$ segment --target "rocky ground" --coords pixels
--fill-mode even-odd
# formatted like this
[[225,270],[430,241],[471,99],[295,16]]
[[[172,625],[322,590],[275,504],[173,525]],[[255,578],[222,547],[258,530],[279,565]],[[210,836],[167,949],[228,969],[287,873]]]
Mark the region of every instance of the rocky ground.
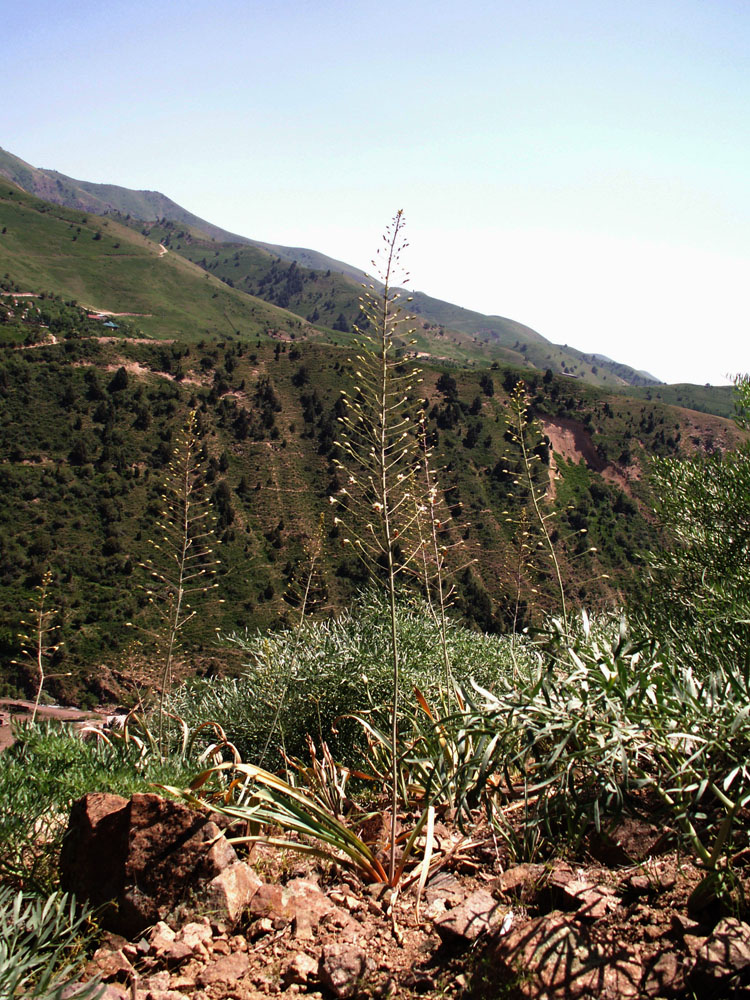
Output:
[[[266,996],[326,998],[369,997],[560,998],[750,997],[750,924],[723,910],[712,893],[695,892],[704,875],[691,861],[665,849],[668,842],[661,832],[645,823],[625,825],[615,843],[607,842],[610,859],[510,865],[486,830],[465,843],[448,824],[435,825],[435,854],[443,861],[425,887],[418,907],[415,885],[397,892],[384,886],[365,886],[356,876],[293,854],[257,848],[249,858],[239,858],[218,827],[218,817],[197,816],[184,806],[152,795],[136,795],[130,801],[107,795],[89,795],[75,807],[61,864],[63,885],[100,904],[106,898],[116,900],[103,914],[109,929],[86,971],[107,981],[109,1000],[250,1000]],[[591,843],[590,850],[602,858],[603,846]]]

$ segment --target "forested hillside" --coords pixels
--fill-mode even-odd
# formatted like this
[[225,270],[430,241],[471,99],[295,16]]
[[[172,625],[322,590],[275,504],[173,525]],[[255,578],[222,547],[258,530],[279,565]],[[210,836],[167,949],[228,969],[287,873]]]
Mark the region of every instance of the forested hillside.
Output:
[[[342,608],[368,578],[354,554],[344,547],[329,513],[329,496],[342,484],[335,463],[342,390],[353,385],[348,349],[287,339],[144,342],[122,318],[111,328],[57,297],[5,294],[0,301],[0,382],[3,399],[3,434],[0,469],[4,499],[0,547],[2,649],[6,688],[12,690],[28,681],[23,667],[7,666],[18,654],[18,619],[46,569],[54,574],[50,598],[58,612],[65,644],[56,657],[57,686],[103,684],[104,674],[90,672],[93,663],[130,667],[143,660],[149,616],[148,577],[143,568],[161,513],[165,471],[189,411],[196,410],[206,491],[215,514],[221,564],[218,595],[225,603],[209,602],[191,639],[201,648],[200,669],[212,669],[211,637],[215,628],[280,626],[295,619],[298,596],[323,516],[323,542],[314,597],[317,608]],[[629,400],[568,379],[497,366],[481,371],[429,366],[419,387],[447,511],[445,539],[458,544],[456,614],[490,632],[531,623],[556,602],[544,556],[520,544],[518,526],[531,509],[518,448],[513,441],[508,396],[521,378],[527,387],[531,419],[524,436],[535,457],[534,482],[546,485],[565,582],[577,601],[592,607],[619,601],[638,577],[640,552],[656,543],[645,476],[648,456],[724,447],[737,437],[730,422],[655,402]]]

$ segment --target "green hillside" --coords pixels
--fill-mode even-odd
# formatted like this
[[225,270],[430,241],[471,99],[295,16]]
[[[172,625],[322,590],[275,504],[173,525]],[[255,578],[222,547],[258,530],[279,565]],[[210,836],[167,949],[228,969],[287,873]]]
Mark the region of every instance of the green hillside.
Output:
[[[149,620],[148,583],[138,565],[147,558],[160,509],[164,470],[188,410],[197,408],[207,483],[221,544],[220,603],[201,615],[202,655],[189,658],[190,670],[212,670],[212,629],[279,625],[294,618],[294,597],[306,572],[308,550],[340,479],[335,466],[340,390],[351,384],[346,352],[323,343],[217,341],[142,342],[127,325],[115,337],[97,338],[101,327],[78,307],[43,292],[31,300],[10,293],[0,297],[0,379],[4,433],[0,451],[0,480],[4,496],[0,533],[0,658],[7,691],[24,687],[26,674],[9,663],[17,657],[18,618],[46,567],[52,567],[65,642],[55,666],[72,677],[56,686],[94,684],[93,695],[100,698],[125,666],[147,672],[148,658],[136,640]],[[635,401],[576,381],[499,366],[485,371],[428,366],[421,387],[449,518],[445,539],[463,544],[455,610],[484,631],[508,629],[519,598],[519,623],[532,622],[554,604],[554,588],[544,565],[534,556],[519,566],[514,509],[519,512],[518,457],[509,436],[507,397],[519,378],[525,377],[536,424],[528,431],[528,445],[538,457],[537,481],[547,482],[557,511],[555,536],[569,593],[590,607],[608,604],[631,589],[638,577],[639,553],[655,543],[643,470],[647,456],[731,445],[737,434],[731,422],[651,401]],[[341,543],[337,528],[327,519],[317,589],[325,607],[344,607],[366,579],[360,564]],[[91,681],[91,663],[106,664],[114,673],[99,670]]]
[[46,290],[78,302],[91,310],[126,314],[144,336],[162,339],[240,336],[250,339],[274,331],[303,336],[307,325],[298,318],[231,288],[177,254],[167,252],[151,239],[116,221],[58,207],[26,193],[8,183],[0,184],[0,271],[22,291]]
[[197,229],[217,242],[228,242],[252,245],[290,262],[295,261],[305,267],[326,270],[330,268],[357,281],[364,279],[363,271],[310,249],[286,247],[254,240],[227,231],[193,214],[159,192],[146,190],[137,191],[116,185],[77,180],[56,171],[36,168],[0,147],[0,174],[29,193],[62,206],[100,215],[116,213],[147,222],[164,219]]
[[[133,219],[127,223],[197,264],[229,285],[296,313],[311,323],[324,326],[335,334],[349,331],[359,318],[360,283],[330,267],[325,270],[314,270],[247,244],[218,242],[199,230],[164,219],[143,225]],[[462,365],[484,366],[495,361],[543,371],[549,369],[607,387],[656,381],[626,366],[550,343],[534,330],[510,319],[488,316],[415,292],[408,307],[416,319],[413,349],[421,355]]]
[[[232,287],[243,289],[310,320],[341,332],[350,327],[358,318],[358,297],[364,274],[358,269],[310,249],[279,246],[234,235],[195,216],[156,191],[134,191],[117,186],[79,181],[53,171],[35,168],[6,151],[0,150],[0,173],[27,190],[57,204],[106,215],[114,215],[137,230],[142,229],[157,240],[171,246],[184,257],[199,263]],[[656,384],[654,377],[598,355],[586,355],[565,345],[553,345],[533,329],[501,316],[487,316],[417,292],[412,304],[419,323],[416,348],[422,354],[463,364],[486,364],[496,361],[556,372],[604,386]]]
[[704,386],[682,383],[682,384],[636,387],[626,390],[628,396],[667,403],[676,406],[729,418],[733,417],[735,410],[735,395],[733,386]]

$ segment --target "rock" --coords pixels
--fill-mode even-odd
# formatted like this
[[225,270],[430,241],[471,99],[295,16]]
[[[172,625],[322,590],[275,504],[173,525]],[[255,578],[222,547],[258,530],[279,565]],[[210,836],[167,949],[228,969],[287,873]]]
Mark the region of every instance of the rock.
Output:
[[120,949],[115,951],[105,948],[98,948],[86,967],[86,978],[93,978],[97,976],[104,981],[119,979],[123,981],[129,980],[134,972],[133,965]]
[[531,899],[539,886],[541,880],[546,871],[545,866],[540,864],[524,863],[510,868],[495,880],[492,887],[503,894],[510,894],[523,900]]
[[637,874],[630,877],[627,884],[633,892],[639,895],[648,894],[653,891],[653,886],[651,880],[645,875],[641,874]]
[[235,852],[215,823],[181,803],[167,800],[153,793],[137,793],[131,798],[129,814],[128,851],[125,868],[125,886],[138,886],[138,895],[126,892],[126,899],[132,906],[127,916],[132,924],[146,926],[173,908],[192,889],[213,878],[237,860]]
[[164,952],[175,940],[176,934],[165,922],[159,921],[152,930],[148,940],[151,951],[158,956]]
[[488,891],[480,889],[468,896],[460,905],[446,911],[435,918],[434,927],[443,941],[459,941],[472,942],[493,925],[502,920],[508,908],[501,906]]
[[209,947],[212,943],[213,936],[209,921],[200,923],[190,922],[184,925],[177,937],[177,942],[187,946],[195,957],[206,961],[209,956]]
[[166,961],[169,965],[178,965],[188,960],[193,957],[193,950],[190,945],[183,941],[179,940],[175,940],[164,948],[160,957]]
[[696,958],[706,942],[707,939],[705,935],[701,935],[685,934],[683,937],[683,944],[689,954]]
[[[170,983],[171,988],[183,992],[191,993],[195,988],[195,981],[194,976],[181,972],[172,976]],[[195,1000],[196,993],[193,1000]]]
[[621,954],[599,950],[592,941],[587,927],[578,925],[571,916],[554,910],[551,914],[531,920],[514,928],[498,938],[491,954],[491,968],[506,988],[515,988],[514,996],[550,1000],[574,1000],[585,997],[635,998],[639,996],[643,969],[640,964]]
[[227,867],[208,883],[205,893],[208,904],[219,919],[226,919],[232,924],[236,923],[254,895],[263,883],[254,871],[245,862],[237,861]]
[[248,929],[249,936],[253,939],[272,933],[274,930],[274,921],[268,917],[263,917],[255,920]]
[[576,877],[568,865],[560,862],[549,876],[548,887],[558,908],[576,910],[579,916],[594,920],[603,917],[608,912],[616,908],[619,903],[619,898],[611,887],[600,883],[590,882]]
[[345,909],[338,906],[314,883],[305,879],[294,879],[286,885],[288,906],[293,910],[294,933],[296,938],[304,940],[312,939],[322,922],[334,925],[351,932],[358,928],[356,923]]
[[[61,889],[75,893],[79,901],[87,900],[95,907],[101,907],[121,897],[124,887],[124,869],[128,843],[127,814],[129,806],[128,800],[120,796],[103,793],[90,793],[73,803],[60,855]],[[112,907],[108,907],[100,919],[105,927]]]
[[232,955],[224,955],[212,962],[199,972],[195,980],[197,986],[209,986],[213,983],[233,983],[242,978],[250,967],[250,959],[240,951]]
[[256,934],[266,932],[271,929],[279,929],[289,923],[294,923],[295,938],[311,941],[322,921],[352,932],[359,927],[346,910],[335,905],[315,883],[306,879],[298,878],[289,882],[285,887],[262,883],[252,895],[247,905],[249,914],[258,918],[251,926]]
[[236,952],[228,956],[223,956],[209,963],[196,977],[196,984],[200,987],[207,986],[217,982],[232,983],[241,978],[248,970],[250,962],[247,953]]
[[[105,986],[102,992],[98,995],[97,1000],[130,1000],[131,993],[129,988],[109,984]],[[60,1000],[75,1000],[84,984],[82,983],[71,983],[64,987],[61,991],[59,995]]]
[[345,998],[352,997],[357,991],[359,983],[368,971],[368,963],[366,953],[358,947],[345,944],[334,943],[324,945],[319,965],[319,976],[322,983],[338,998]]
[[294,910],[289,904],[289,896],[282,886],[264,883],[260,885],[249,901],[247,909],[252,916],[274,920],[278,919],[288,923],[294,918]]
[[294,983],[304,985],[317,980],[319,961],[304,952],[298,952],[289,959],[284,967],[282,974],[282,979],[285,985],[290,985]]
[[682,936],[686,934],[700,934],[700,926],[699,922],[680,912],[674,912],[671,917],[671,931],[678,936]]
[[572,894],[573,899],[579,901],[579,908],[576,916],[594,920],[603,917],[608,913],[616,909],[620,902],[619,897],[611,887],[601,884],[593,884],[582,881],[576,881],[568,885],[568,892]]
[[695,965],[690,976],[691,985],[701,985],[708,990],[738,976],[750,966],[750,926],[734,917],[720,919],[713,932],[697,952]]
[[684,993],[686,982],[685,970],[681,961],[675,953],[670,951],[665,951],[660,954],[654,963],[647,968],[642,987],[643,994],[648,997],[676,996]]
[[151,991],[163,991],[169,989],[171,980],[170,973],[167,971],[162,971],[149,977],[146,981],[147,988]]
[[424,891],[424,897],[428,902],[438,897],[443,898],[454,898],[459,899],[465,897],[465,890],[459,880],[453,875],[447,872],[440,871],[428,881]]
[[86,900],[97,906],[113,901],[102,913],[102,925],[131,939],[162,918],[190,893],[214,879],[237,860],[235,852],[214,821],[181,803],[167,800],[153,793],[137,793],[128,801],[118,796],[91,793],[74,803],[61,852],[61,885],[68,891],[74,891],[79,900]]

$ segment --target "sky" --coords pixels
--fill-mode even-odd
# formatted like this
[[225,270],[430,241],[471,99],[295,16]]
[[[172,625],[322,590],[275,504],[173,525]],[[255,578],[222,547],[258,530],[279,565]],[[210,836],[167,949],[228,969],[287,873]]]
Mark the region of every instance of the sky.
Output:
[[750,368],[750,4],[745,0],[399,0],[364,5],[353,0],[217,0],[206,2],[29,0],[4,19],[0,79],[6,96],[0,114],[0,145],[35,166],[54,169],[78,179],[160,191],[196,215],[238,234],[283,245],[309,247],[367,270],[387,222],[403,208],[410,246],[405,256],[413,288],[466,307],[526,323],[551,341],[606,355],[667,381],[723,384]]

